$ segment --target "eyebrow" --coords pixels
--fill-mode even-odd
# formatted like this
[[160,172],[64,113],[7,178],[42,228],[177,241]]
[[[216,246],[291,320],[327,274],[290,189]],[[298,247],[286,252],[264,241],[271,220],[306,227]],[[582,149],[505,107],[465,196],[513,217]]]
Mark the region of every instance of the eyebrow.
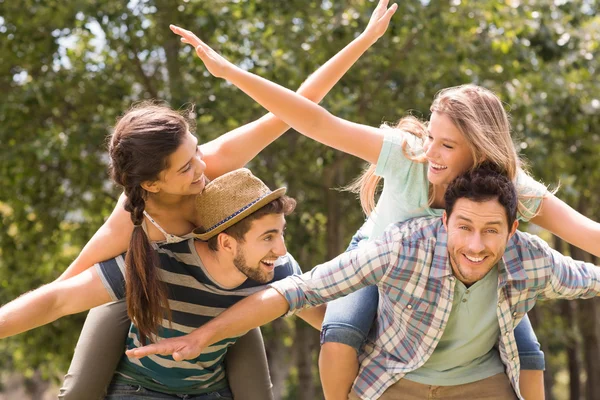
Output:
[[[455,144],[459,144],[459,142],[455,140],[448,138],[444,137],[438,138],[443,141],[448,142]],[[432,136],[430,130],[427,130],[427,134],[430,136]]]
[[[495,220],[493,221],[487,222],[483,225],[502,225],[502,222],[504,221],[499,220]],[[457,219],[460,219],[472,224],[473,222],[472,220],[466,217],[462,216],[458,215],[460,216],[457,216]]]
[[[260,236],[261,237],[265,235],[274,233],[278,233],[281,231],[278,229],[271,229],[262,233]],[[282,228],[281,232],[285,231],[287,224],[284,224],[283,229]]]

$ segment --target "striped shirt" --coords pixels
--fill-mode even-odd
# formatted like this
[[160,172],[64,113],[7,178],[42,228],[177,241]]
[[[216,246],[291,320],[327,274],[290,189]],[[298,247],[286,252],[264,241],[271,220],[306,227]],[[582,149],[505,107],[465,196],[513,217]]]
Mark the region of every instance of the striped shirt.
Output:
[[[223,288],[212,278],[202,263],[194,245],[194,239],[163,245],[157,249],[160,258],[161,280],[167,283],[170,310],[172,314],[172,327],[166,319],[159,328],[158,339],[182,336],[201,326],[241,299],[265,288],[263,284],[248,279],[241,285],[232,289]],[[169,356],[154,355],[140,359],[130,358],[123,356],[116,372],[116,382],[140,385],[148,389],[171,394],[202,394],[227,387],[223,362],[227,348],[236,341],[237,337],[222,340],[208,347],[195,359],[176,362]],[[96,264],[97,271],[112,299],[117,300],[125,297],[125,269],[124,254],[113,259]],[[289,254],[279,258],[276,264],[273,281],[279,280],[291,275],[302,273],[294,258]],[[126,343],[126,349],[141,347],[138,331],[132,323]]]
[[[374,337],[368,339],[360,358],[361,366],[354,388],[362,399],[376,399],[407,373],[421,367],[430,357],[444,332],[452,306],[455,281],[449,261],[447,245],[447,234],[440,217],[423,217],[392,225],[385,231],[382,239],[364,245],[316,267],[305,274],[288,278],[270,285],[287,299],[291,312],[310,305],[314,306],[348,294],[368,285],[377,285],[380,297]],[[519,396],[519,358],[513,330],[527,311],[533,307],[537,299],[552,298],[589,298],[600,294],[600,268],[559,254],[538,237],[518,231],[509,241],[502,259],[498,262],[497,315],[500,329],[499,346],[500,357],[515,391]]]

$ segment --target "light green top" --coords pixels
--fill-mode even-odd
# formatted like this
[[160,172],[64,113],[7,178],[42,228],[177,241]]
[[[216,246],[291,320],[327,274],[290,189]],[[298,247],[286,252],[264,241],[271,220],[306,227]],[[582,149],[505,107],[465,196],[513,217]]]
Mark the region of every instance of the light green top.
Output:
[[[405,137],[408,145],[407,150],[410,154],[418,155],[422,154],[422,141],[414,135],[395,129],[391,129],[386,134],[377,163],[376,174],[384,178],[383,190],[375,208],[365,226],[362,233],[373,239],[379,238],[389,224],[404,221],[412,218],[426,216],[441,216],[443,210],[429,207],[429,183],[427,177],[428,164],[416,162],[407,158],[402,147]],[[543,196],[547,191],[546,187],[520,170],[515,183],[520,200],[529,212],[524,216],[519,213],[519,219],[528,220],[539,207]]]
[[485,277],[468,288],[461,281],[455,280],[454,294],[451,312],[443,334],[437,346],[431,356],[422,367],[405,375],[405,379],[428,385],[445,386],[459,385],[478,381],[504,372],[504,366],[495,347],[500,334],[499,322],[497,317],[498,297],[497,293],[498,283],[498,268],[494,267]]

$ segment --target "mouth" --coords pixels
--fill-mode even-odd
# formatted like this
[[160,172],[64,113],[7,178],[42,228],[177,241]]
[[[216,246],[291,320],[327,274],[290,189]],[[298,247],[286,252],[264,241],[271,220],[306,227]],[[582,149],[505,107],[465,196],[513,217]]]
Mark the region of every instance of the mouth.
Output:
[[479,265],[483,263],[487,257],[487,256],[480,257],[470,256],[467,255],[463,253],[462,255],[470,264]]
[[443,171],[447,169],[449,167],[439,164],[437,164],[431,161],[429,161],[430,170],[431,170],[436,173],[442,172]]
[[268,270],[273,270],[275,266],[275,262],[277,261],[277,258],[272,258],[270,259],[264,259],[260,261],[260,264],[265,268]]
[[204,175],[202,175],[195,180],[191,182],[193,185],[203,183],[204,181]]

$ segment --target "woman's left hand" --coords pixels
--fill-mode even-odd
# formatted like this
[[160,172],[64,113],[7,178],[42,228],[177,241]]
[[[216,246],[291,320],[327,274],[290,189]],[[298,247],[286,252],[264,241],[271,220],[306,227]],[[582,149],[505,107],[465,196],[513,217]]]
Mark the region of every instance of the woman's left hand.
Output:
[[369,38],[374,43],[385,33],[389,25],[390,20],[396,11],[398,7],[394,2],[388,9],[389,0],[380,0],[372,14],[369,22],[362,35]]
[[198,56],[203,62],[210,73],[214,76],[220,78],[227,79],[228,72],[235,68],[235,66],[207,45],[192,32],[174,25],[170,25],[170,29],[177,35],[181,36],[181,42],[192,45],[195,49]]

